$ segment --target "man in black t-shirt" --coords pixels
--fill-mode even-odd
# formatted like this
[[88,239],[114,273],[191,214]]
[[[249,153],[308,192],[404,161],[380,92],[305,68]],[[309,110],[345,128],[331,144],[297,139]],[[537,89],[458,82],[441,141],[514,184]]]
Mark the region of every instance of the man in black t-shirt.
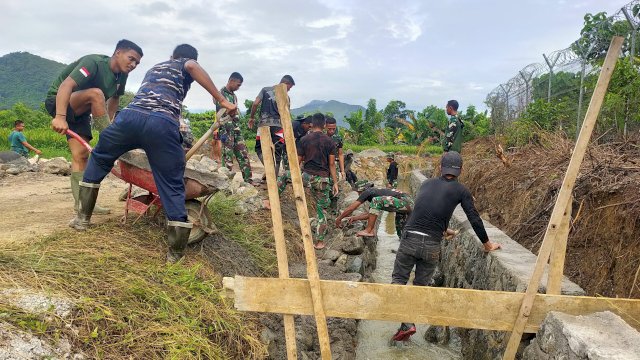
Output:
[[317,220],[315,249],[321,249],[325,247],[324,241],[327,231],[327,210],[330,206],[331,201],[330,198],[332,190],[334,195],[338,193],[337,176],[335,166],[335,145],[332,139],[323,133],[326,121],[324,115],[320,113],[315,113],[312,118],[312,127],[308,134],[303,137],[297,145],[298,158],[299,162],[305,162],[302,169],[303,180],[309,184],[313,196],[316,201]]
[[[459,153],[452,151],[443,154],[441,161],[441,177],[428,180],[421,185],[415,200],[415,206],[404,229],[394,265],[392,276],[392,284],[407,284],[411,272],[415,265],[415,277],[412,285],[424,286],[428,284],[439,261],[440,255],[440,242],[457,205],[461,205],[473,229],[483,245],[484,251],[492,251],[501,248],[500,244],[494,243],[489,240],[482,221],[474,205],[472,195],[466,187],[457,181],[462,169],[462,159]],[[403,323],[392,339],[396,341],[407,341],[416,331],[415,324],[409,323]]]
[[397,164],[395,161],[395,154],[393,153],[388,153],[387,156],[387,160],[389,163],[389,167],[388,167],[386,176],[387,178],[387,188],[397,188],[398,184],[397,182],[398,174],[398,169]]
[[[342,227],[342,219],[346,218],[349,224],[358,220],[368,220],[366,228],[355,235],[372,237],[375,236],[374,228],[378,215],[383,211],[410,214],[413,206],[413,201],[408,194],[396,190],[386,189],[379,189],[375,188],[365,180],[361,180],[356,183],[356,190],[360,196],[340,214],[336,220],[336,227]],[[370,202],[369,212],[361,215],[347,218],[353,211],[366,201]],[[404,223],[396,221],[396,231],[401,231]],[[396,220],[404,218],[396,216]]]

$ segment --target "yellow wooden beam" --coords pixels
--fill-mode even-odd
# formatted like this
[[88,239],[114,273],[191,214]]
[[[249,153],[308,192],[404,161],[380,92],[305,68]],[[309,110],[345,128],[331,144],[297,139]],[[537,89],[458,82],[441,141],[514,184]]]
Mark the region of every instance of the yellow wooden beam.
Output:
[[[320,285],[323,297],[325,315],[330,317],[424,323],[434,325],[505,331],[511,330],[525,293],[429,287],[339,281],[321,280]],[[229,297],[235,298],[235,308],[242,311],[266,312],[299,315],[314,315],[309,282],[305,279],[256,278],[236,276],[235,278],[224,278],[224,287]],[[537,294],[525,330],[526,332],[535,333],[549,311],[557,311],[574,315],[580,315],[609,310],[619,315],[633,327],[640,330],[640,300],[632,299],[604,298],[558,295]]]

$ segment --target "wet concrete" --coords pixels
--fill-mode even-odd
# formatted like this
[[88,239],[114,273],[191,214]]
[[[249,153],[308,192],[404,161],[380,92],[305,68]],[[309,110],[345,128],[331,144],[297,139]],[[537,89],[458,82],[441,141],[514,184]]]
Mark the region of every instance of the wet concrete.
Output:
[[[356,351],[356,360],[373,360],[378,359],[395,360],[430,359],[436,360],[461,359],[460,352],[441,346],[426,342],[423,337],[428,325],[417,324],[417,333],[411,337],[410,342],[390,344],[390,339],[397,330],[399,323],[394,322],[367,320],[361,320],[358,326],[358,345]],[[390,283],[396,251],[399,245],[399,238],[395,233],[392,216],[387,220],[387,213],[383,213],[378,230],[377,259],[377,266],[372,275],[372,281],[379,283]]]

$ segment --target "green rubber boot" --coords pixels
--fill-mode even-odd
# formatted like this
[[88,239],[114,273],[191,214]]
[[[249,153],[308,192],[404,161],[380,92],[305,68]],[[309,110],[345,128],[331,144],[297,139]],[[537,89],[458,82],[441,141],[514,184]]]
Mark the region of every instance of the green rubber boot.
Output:
[[192,223],[175,221],[168,221],[167,229],[168,237],[168,242],[169,248],[166,259],[168,263],[174,263],[180,260],[184,255],[184,251],[186,247],[193,224]]
[[90,219],[96,202],[99,190],[100,184],[97,184],[80,182],[78,190],[79,200],[79,210],[75,218],[70,221],[69,226],[80,231],[85,231],[88,227],[90,223]]
[[[72,172],[70,178],[72,194],[74,198],[74,212],[78,214],[79,204],[80,206],[79,197],[79,184],[83,179],[83,171],[78,172]],[[93,214],[98,215],[106,215],[111,213],[110,209],[102,207],[96,204],[93,211]]]

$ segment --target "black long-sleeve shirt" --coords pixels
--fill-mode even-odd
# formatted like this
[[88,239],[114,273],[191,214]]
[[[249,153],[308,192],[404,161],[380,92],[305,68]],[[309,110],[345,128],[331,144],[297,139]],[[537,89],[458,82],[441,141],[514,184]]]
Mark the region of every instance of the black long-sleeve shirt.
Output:
[[442,239],[443,233],[447,227],[456,206],[460,203],[467,216],[478,238],[484,243],[489,240],[482,221],[474,205],[472,196],[469,190],[455,179],[447,179],[443,176],[438,178],[427,180],[421,186],[416,197],[414,208],[404,228],[407,231],[415,231],[427,234],[433,236],[438,239]]

